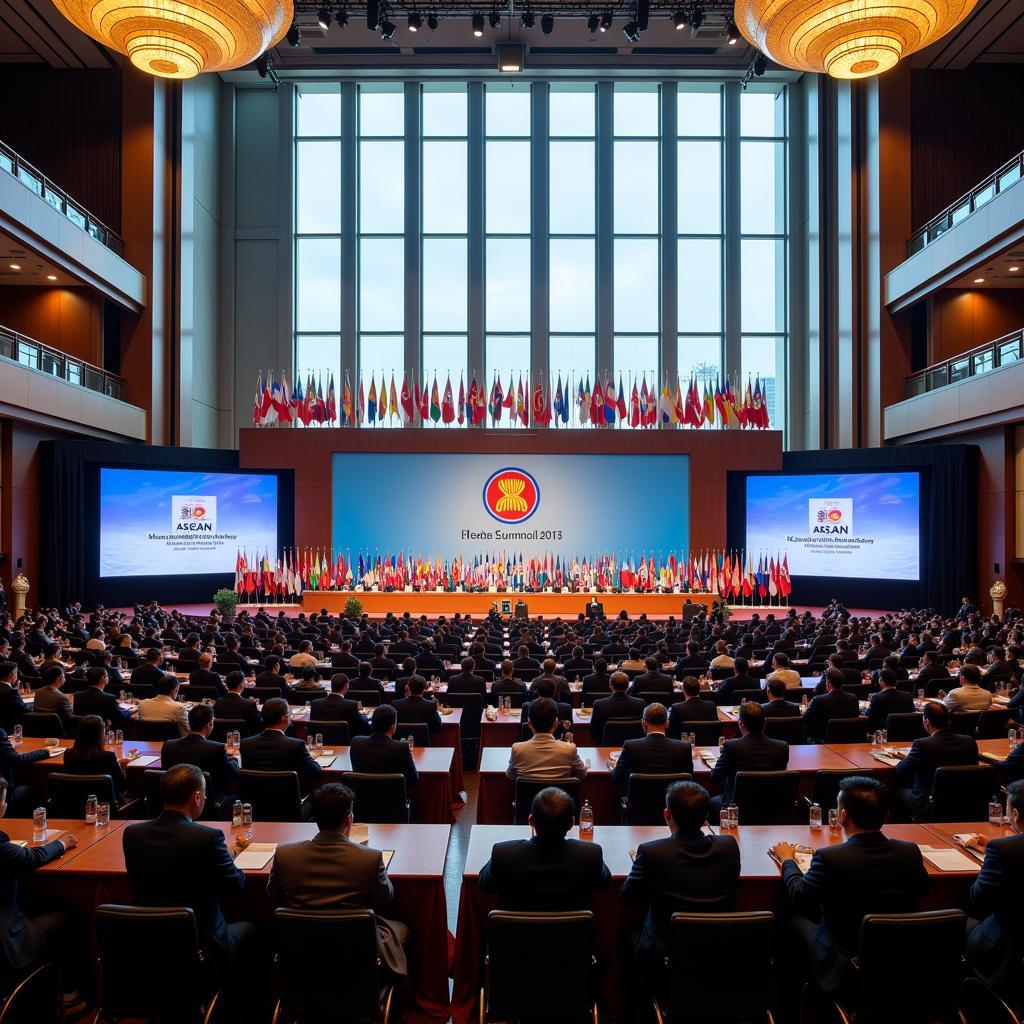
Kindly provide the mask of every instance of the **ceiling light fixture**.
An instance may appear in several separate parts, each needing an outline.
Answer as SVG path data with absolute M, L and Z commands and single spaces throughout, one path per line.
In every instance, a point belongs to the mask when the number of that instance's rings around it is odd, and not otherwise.
M 501 28 L 501 18 L 497 11 L 492 10 L 489 15 L 489 24 L 492 29 L 497 30 Z
M 523 12 L 520 19 L 521 28 L 529 30 L 535 28 L 536 19 L 534 13 L 527 8 Z
M 613 19 L 610 12 L 606 12 L 601 16 L 600 29 L 602 33 L 606 32 L 611 28 Z
M 739 41 L 740 35 L 735 23 L 731 17 L 728 17 L 725 22 L 727 41 L 728 45 L 734 45 Z
M 854 79 L 875 76 L 891 68 L 901 59 L 926 47 L 948 33 L 965 19 L 977 5 L 978 0 L 906 0 L 897 5 L 888 0 L 859 0 L 855 3 L 833 0 L 737 0 L 735 7 L 735 20 L 746 39 L 776 62 L 791 69 L 810 72 L 824 72 L 835 78 Z
M 1016 272 L 1020 270 L 1019 266 L 1014 265 L 1016 266 L 1010 266 L 1008 269 L 1009 272 Z
M 978 284 L 984 283 L 986 279 L 984 277 L 980 277 L 974 279 L 973 283 Z
M 623 28 L 623 32 L 626 39 L 634 44 L 640 40 L 640 32 L 638 24 L 635 20 L 630 20 Z
M 554 17 L 550 14 L 544 14 L 541 19 L 541 27 L 543 35 L 549 35 L 552 33 L 554 24 Z
M 590 34 L 597 32 L 600 23 L 598 15 L 596 13 L 592 13 L 588 18 L 587 26 Z
M 525 65 L 525 45 L 521 43 L 499 43 L 496 48 L 499 71 L 503 73 L 521 73 Z
M 472 16 L 472 32 L 475 37 L 480 37 L 483 35 L 484 21 L 483 14 L 477 13 Z
M 410 32 L 418 32 L 422 23 L 422 19 L 419 12 L 414 11 L 409 13 L 407 21 L 407 27 Z
M 680 30 L 686 27 L 688 23 L 688 16 L 684 10 L 678 10 L 673 15 L 674 26 L 676 30 Z
M 46 280 L 52 281 L 56 281 L 58 276 L 51 274 L 47 276 Z
M 331 23 L 331 12 L 326 8 L 320 8 L 317 13 L 317 22 L 322 29 L 326 31 L 329 27 Z
M 12 263 L 10 264 L 9 265 L 10 269 L 15 271 L 19 271 L 21 268 L 20 264 Z

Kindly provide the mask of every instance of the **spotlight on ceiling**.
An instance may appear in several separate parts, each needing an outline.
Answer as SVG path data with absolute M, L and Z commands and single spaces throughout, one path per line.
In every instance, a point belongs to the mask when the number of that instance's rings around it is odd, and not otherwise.
M 407 20 L 407 27 L 410 32 L 417 32 L 420 30 L 422 23 L 422 19 L 419 12 L 414 11 L 409 13 Z
M 698 3 L 693 6 L 690 16 L 690 23 L 693 31 L 699 30 L 703 23 L 705 17 L 703 6 Z
M 757 53 L 753 60 L 752 69 L 755 77 L 761 77 L 765 74 L 767 61 L 765 57 L 762 53 Z
M 612 25 L 612 16 L 610 12 L 606 12 L 601 16 L 600 31 L 603 33 L 608 31 Z
M 640 32 L 638 24 L 635 20 L 630 20 L 623 28 L 623 32 L 626 39 L 630 42 L 635 43 L 639 41 L 640 37 Z
M 436 13 L 429 13 L 427 20 L 427 24 L 428 28 L 432 31 L 436 30 L 438 26 L 438 19 Z
M 536 19 L 534 13 L 527 8 L 523 12 L 520 19 L 521 28 L 529 30 L 535 28 Z
M 329 27 L 331 23 L 331 12 L 326 8 L 320 8 L 317 13 L 317 21 L 320 28 L 326 31 Z
M 380 34 L 382 39 L 386 41 L 391 39 L 395 34 L 397 30 L 397 26 L 387 17 L 385 17 L 380 26 Z
M 345 28 L 348 23 L 348 15 L 347 10 L 343 8 L 339 8 L 335 15 L 335 20 L 339 28 Z
M 279 84 L 279 80 L 277 74 L 274 69 L 274 63 L 272 53 L 268 50 L 257 58 L 255 64 L 257 72 L 262 79 L 269 79 L 276 88 Z
M 541 28 L 544 35 L 549 35 L 552 33 L 554 25 L 554 16 L 550 14 L 546 14 L 542 16 L 541 23 Z
M 492 29 L 497 30 L 501 28 L 501 16 L 494 10 L 492 10 L 489 15 L 489 24 Z
M 297 24 L 292 23 L 286 35 L 287 42 L 293 47 L 297 47 L 301 41 L 301 32 Z
M 727 43 L 730 45 L 734 45 L 739 41 L 740 35 L 734 21 L 730 16 L 726 20 L 726 29 Z
M 503 73 L 521 73 L 525 65 L 525 44 L 519 43 L 498 43 L 496 49 L 498 70 Z
M 591 14 L 588 18 L 587 26 L 590 34 L 594 34 L 598 30 L 600 22 L 599 18 L 597 14 Z
M 677 10 L 673 15 L 673 20 L 675 29 L 680 30 L 686 27 L 688 23 L 688 16 L 684 10 Z
M 475 37 L 481 37 L 483 33 L 484 23 L 484 19 L 482 14 L 478 13 L 472 16 L 472 32 Z

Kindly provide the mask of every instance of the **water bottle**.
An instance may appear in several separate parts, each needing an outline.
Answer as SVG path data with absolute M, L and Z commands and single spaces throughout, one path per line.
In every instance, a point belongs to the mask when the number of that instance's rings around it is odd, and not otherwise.
M 47 815 L 45 807 L 37 807 L 33 813 L 33 841 L 42 841 L 45 837 L 47 826 Z
M 232 828 L 241 828 L 243 815 L 243 805 L 241 800 L 235 800 L 232 807 Z
M 1008 730 L 1008 739 L 1009 745 L 1012 750 L 1017 744 L 1017 731 L 1014 727 Z
M 241 823 L 243 827 L 251 827 L 253 823 L 253 814 L 252 805 L 249 803 L 243 803 L 241 811 Z
M 805 692 L 802 697 L 801 704 L 805 710 L 809 705 L 809 697 Z
M 583 807 L 580 814 L 580 822 L 579 829 L 581 834 L 591 835 L 593 833 L 594 821 L 594 815 L 589 800 L 585 800 Z
M 108 730 L 106 733 L 106 746 L 109 748 L 115 748 L 115 734 L 114 730 Z
M 85 809 L 85 820 L 87 824 L 95 824 L 97 817 L 98 797 L 94 794 L 90 794 L 87 798 Z
M 821 831 L 823 823 L 822 810 L 821 805 L 815 802 L 811 805 L 809 813 L 809 826 L 812 831 Z

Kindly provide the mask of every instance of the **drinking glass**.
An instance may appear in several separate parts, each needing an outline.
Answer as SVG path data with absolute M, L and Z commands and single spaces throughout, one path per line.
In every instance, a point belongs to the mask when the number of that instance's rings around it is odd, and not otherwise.
M 829 810 L 828 815 L 829 828 L 831 832 L 838 832 L 840 827 L 839 820 L 839 813 L 837 808 L 833 808 Z
M 12 744 L 16 747 L 21 745 L 23 737 L 23 728 L 21 724 L 18 724 L 14 726 L 12 737 Z
M 997 801 L 989 802 L 988 809 L 988 820 L 990 824 L 1002 825 L 1003 820 L 1003 808 L 1001 803 Z
M 110 822 L 110 814 L 111 810 L 109 802 L 97 803 L 97 812 L 96 823 L 97 827 L 102 827 L 109 826 Z
M 315 754 L 318 758 L 323 753 L 324 741 L 323 734 L 317 733 L 315 736 L 314 746 Z

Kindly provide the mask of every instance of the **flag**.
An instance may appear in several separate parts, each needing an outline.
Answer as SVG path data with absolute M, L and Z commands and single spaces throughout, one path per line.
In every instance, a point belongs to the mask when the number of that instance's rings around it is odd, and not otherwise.
M 590 416 L 591 421 L 596 428 L 605 425 L 604 394 L 604 389 L 599 378 L 596 378 L 594 384 L 590 397 L 591 401 Z
M 458 410 L 457 417 L 460 427 L 468 419 L 472 422 L 472 410 L 467 407 L 466 395 L 463 376 L 460 371 L 460 382 L 457 409 Z
M 377 405 L 377 398 L 376 383 L 374 378 L 371 374 L 371 383 L 369 388 L 367 404 L 367 422 L 372 424 L 376 421 Z
M 628 411 L 623 389 L 622 375 L 620 370 L 619 377 L 619 382 L 616 403 L 616 410 L 619 418 L 625 420 Z
M 580 378 L 578 387 L 577 398 L 577 402 L 579 409 L 579 421 L 582 426 L 589 421 L 589 375 L 588 373 L 586 390 L 584 390 L 583 378 Z
M 430 417 L 430 392 L 425 380 L 421 379 L 422 388 L 419 394 L 417 405 L 421 421 L 424 425 Z
M 783 598 L 788 598 L 792 591 L 788 562 L 788 554 L 783 556 L 783 561 L 779 573 L 779 585 L 780 593 Z
M 543 386 L 541 380 L 535 378 L 535 382 L 532 403 L 533 418 L 535 425 L 542 425 L 546 423 L 545 416 L 545 402 Z
M 500 377 L 496 372 L 490 395 L 489 411 L 494 424 L 498 423 L 501 419 L 504 406 L 504 397 Z
M 525 413 L 526 411 L 524 399 L 522 375 L 520 375 L 515 395 L 514 414 L 514 418 L 518 418 L 525 423 Z M 511 393 L 511 385 L 510 387 L 510 395 Z
M 290 418 L 290 413 L 287 393 L 283 388 L 281 383 L 274 379 L 272 374 L 271 399 L 271 404 L 277 419 L 283 422 L 288 422 Z
M 397 416 L 401 417 L 401 410 L 398 403 L 394 374 L 392 370 L 390 381 L 388 409 L 389 407 L 389 419 Z
M 388 412 L 388 399 L 383 370 L 380 388 L 378 395 L 378 421 L 383 422 Z
M 407 374 L 403 371 L 403 376 L 401 394 L 401 406 L 404 426 L 408 426 L 412 425 L 414 414 L 413 396 L 411 391 Z
M 335 383 L 332 370 L 329 380 L 327 399 L 327 417 L 329 422 L 334 423 L 337 418 L 337 405 Z
M 616 420 L 616 413 L 617 407 L 614 386 L 609 378 L 606 377 L 604 401 L 605 407 L 604 413 L 605 423 L 612 426 Z
M 679 377 L 677 377 L 676 384 L 673 415 L 675 424 L 681 424 L 685 422 L 685 407 L 681 389 L 681 383 Z
M 455 416 L 454 402 L 450 374 L 446 378 L 446 384 L 443 395 L 441 410 L 441 419 L 447 425 L 454 421 Z
M 566 422 L 563 418 L 563 408 L 567 413 L 567 408 L 565 405 L 560 372 L 559 371 L 553 403 L 554 420 L 556 425 L 559 421 Z
M 362 375 L 360 375 L 355 424 L 357 426 L 361 425 L 364 421 L 365 417 L 365 402 L 364 389 Z
M 264 377 L 261 370 L 259 378 L 260 406 L 260 417 L 266 423 L 268 414 L 272 406 L 271 392 L 268 382 Z
M 634 379 L 632 386 L 630 401 L 629 424 L 632 428 L 637 428 L 640 424 L 640 400 L 637 386 Z
M 261 400 L 262 390 L 261 383 L 258 381 L 257 389 L 255 393 L 252 419 L 253 425 L 260 426 L 262 417 L 261 412 Z
M 440 406 L 439 392 L 437 380 L 435 373 L 430 392 L 429 418 L 436 424 L 441 419 L 442 413 Z
M 669 392 L 666 379 L 661 390 L 660 401 L 660 407 L 662 423 L 668 425 L 673 423 L 674 403 Z
M 294 418 L 292 400 L 286 376 L 282 371 L 282 382 L 281 386 L 282 394 L 282 406 L 279 413 L 281 422 L 288 423 L 292 422 Z
M 714 425 L 715 419 L 715 407 L 709 390 L 707 381 L 705 381 L 703 387 L 702 419 L 706 423 Z
M 513 383 L 513 376 L 510 371 L 510 378 L 508 387 L 505 392 L 504 403 L 504 407 L 510 410 L 517 410 L 515 394 Z M 515 419 L 515 413 L 513 413 L 511 418 Z
M 477 383 L 475 370 L 472 383 L 476 385 L 475 396 L 472 400 L 473 410 L 473 414 L 472 421 L 473 425 L 478 425 L 485 424 L 488 411 L 487 402 L 485 398 L 483 380 Z
M 648 425 L 650 397 L 646 381 L 646 375 L 643 376 L 639 397 L 640 425 L 644 427 Z

